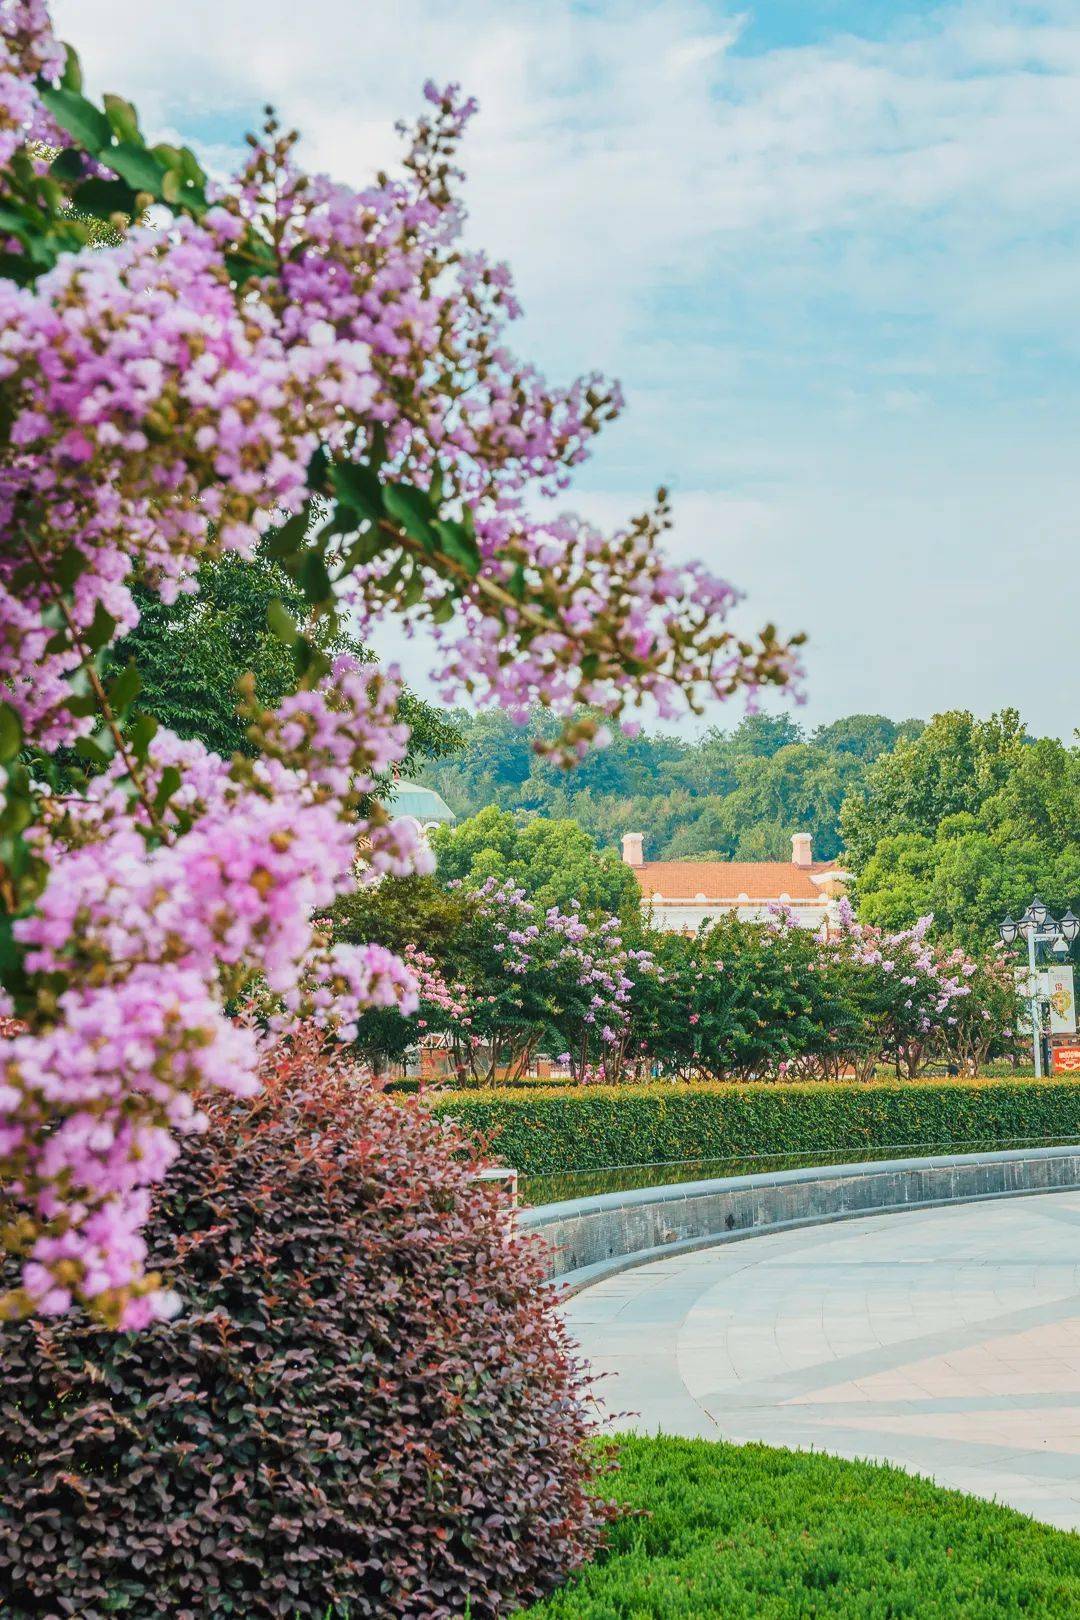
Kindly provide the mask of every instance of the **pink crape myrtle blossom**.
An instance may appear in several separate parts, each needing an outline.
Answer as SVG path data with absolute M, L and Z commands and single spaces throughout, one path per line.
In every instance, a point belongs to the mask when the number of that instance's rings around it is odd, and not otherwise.
M 857 921 L 849 901 L 842 899 L 838 908 L 839 931 L 824 947 L 856 968 L 868 969 L 875 989 L 870 1016 L 876 1028 L 878 1054 L 893 1061 L 910 1076 L 917 1075 L 933 1055 L 938 1032 L 955 1024 L 957 1005 L 972 993 L 968 981 L 977 968 L 961 950 L 949 950 L 932 943 L 928 935 L 934 918 L 927 914 L 908 929 L 891 932 Z
M 3 1014 L 19 1017 L 0 1066 L 0 1225 L 22 1275 L 0 1312 L 55 1314 L 81 1304 L 110 1324 L 136 1329 L 177 1305 L 150 1271 L 140 1233 L 151 1196 L 210 1089 L 252 1090 L 262 1041 L 287 1038 L 291 1020 L 307 1019 L 350 1040 L 366 1009 L 416 1010 L 433 979 L 375 945 L 332 946 L 314 920 L 358 883 L 432 869 L 430 851 L 407 822 L 391 823 L 377 795 L 409 744 L 392 673 L 322 654 L 312 625 L 271 614 L 276 633 L 296 650 L 297 690 L 272 714 L 260 712 L 250 685 L 238 696 L 257 755 L 224 760 L 137 715 L 132 681 L 104 682 L 102 651 L 138 622 L 137 585 L 169 598 L 194 588 L 199 560 L 265 546 L 297 580 L 312 611 L 365 633 L 391 614 L 435 626 L 439 684 L 522 715 L 538 701 L 565 718 L 553 749 L 567 762 L 636 723 L 627 712 L 650 700 L 661 712 L 792 678 L 795 652 L 769 628 L 746 642 L 726 624 L 738 593 L 697 565 L 672 566 L 663 554 L 667 498 L 611 536 L 550 508 L 622 402 L 618 388 L 592 373 L 555 388 L 512 352 L 504 329 L 520 312 L 506 268 L 462 247 L 456 148 L 476 105 L 456 88 L 431 85 L 399 170 L 357 190 L 299 169 L 295 138 L 270 117 L 238 174 L 215 188 L 186 148 L 146 144 L 123 98 L 86 101 L 76 58 L 55 40 L 43 0 L 0 0 L 0 207 L 9 233 L 0 276 L 0 769 L 0 899 L 6 939 Z M 518 895 L 488 895 L 482 903 L 509 997 L 549 994 L 552 1038 L 573 1024 L 578 1069 L 616 1065 L 626 1040 L 633 962 L 613 919 L 596 932 L 569 914 L 534 915 Z M 440 1018 L 459 1019 L 461 1045 L 475 1052 L 491 1029 L 500 997 L 443 985 Z M 256 989 L 274 1004 L 262 1036 L 227 1012 Z M 64 147 L 55 163 L 27 141 Z
M 222 992 L 258 972 L 289 1012 L 351 1039 L 359 1013 L 371 1006 L 415 1010 L 416 985 L 405 963 L 379 946 L 321 948 L 315 915 L 356 882 L 356 841 L 366 822 L 344 818 L 325 781 L 330 760 L 368 786 L 370 765 L 387 763 L 386 730 L 376 726 L 368 752 L 361 741 L 372 712 L 393 701 L 394 687 L 378 670 L 339 659 L 321 700 L 351 698 L 352 725 L 334 724 L 310 752 L 312 774 L 291 765 L 286 751 L 297 709 L 265 723 L 278 736 L 278 756 L 230 767 L 199 744 L 160 733 L 147 766 L 149 787 L 183 764 L 183 783 L 167 811 L 173 837 L 148 848 L 145 821 L 131 812 L 118 764 L 92 781 L 84 797 L 56 806 L 51 874 L 33 915 L 15 924 L 28 972 L 50 976 L 84 966 L 85 981 L 60 995 L 58 1022 L 6 1041 L 0 1092 L 0 1158 L 13 1169 L 12 1188 L 43 1226 L 23 1268 L 23 1291 L 34 1310 L 57 1311 L 73 1292 L 107 1312 L 122 1298 L 118 1324 L 129 1327 L 176 1304 L 163 1289 L 131 1294 L 145 1259 L 130 1223 L 146 1206 L 133 1195 L 160 1179 L 177 1151 L 175 1138 L 202 1126 L 195 1098 L 210 1087 L 251 1095 L 261 1051 L 254 1032 L 224 1016 Z M 99 1252 L 107 1231 L 129 1234 L 113 1259 Z M 394 870 L 409 869 L 410 844 L 393 850 Z M 398 830 L 374 824 L 370 838 Z M 112 1206 L 127 1214 L 102 1224 Z
M 342 1040 L 355 1040 L 359 1015 L 368 1009 L 395 1009 L 405 1016 L 415 1013 L 420 1003 L 420 988 L 412 971 L 400 957 L 378 944 L 356 945 L 338 944 L 309 963 L 307 982 L 287 992 L 283 999 L 290 1013 L 303 1017 L 317 1028 L 330 1030 Z
M 46 0 L 0 0 L 0 164 L 7 164 L 26 139 L 35 136 L 43 138 L 51 132 L 32 84 L 38 74 L 48 79 L 57 77 L 64 67 L 65 50 L 53 35 Z

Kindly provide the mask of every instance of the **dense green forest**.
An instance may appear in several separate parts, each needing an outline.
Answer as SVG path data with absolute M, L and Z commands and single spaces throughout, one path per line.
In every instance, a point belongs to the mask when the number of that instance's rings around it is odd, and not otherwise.
M 428 764 L 423 776 L 463 819 L 490 805 L 540 820 L 528 833 L 529 848 L 563 851 L 544 883 L 566 886 L 582 858 L 576 829 L 551 827 L 550 822 L 576 822 L 608 855 L 596 881 L 611 885 L 611 855 L 624 831 L 643 831 L 647 858 L 785 859 L 793 830 L 811 831 L 815 856 L 829 860 L 841 854 L 855 877 L 852 893 L 863 919 L 897 929 L 933 912 L 935 934 L 977 950 L 995 941 L 997 923 L 1007 910 L 1017 915 L 1038 892 L 1057 914 L 1080 905 L 1080 748 L 1029 735 L 1015 710 L 980 719 L 962 710 L 897 724 L 881 716 L 850 715 L 807 735 L 791 717 L 750 716 L 731 731 L 711 730 L 695 743 L 664 735 L 621 737 L 568 774 L 546 764 L 531 747 L 541 725 L 519 729 L 499 713 L 453 716 L 465 746 Z M 444 838 L 446 860 L 482 875 L 513 875 L 519 882 L 528 868 L 506 818 L 488 815 Z M 614 890 L 607 903 L 620 910 Z
M 789 857 L 792 831 L 811 831 L 815 856 L 830 860 L 841 850 L 840 809 L 846 795 L 863 780 L 868 766 L 902 739 L 915 738 L 923 728 L 918 720 L 897 724 L 880 715 L 851 715 L 808 734 L 789 716 L 750 715 L 730 732 L 712 728 L 696 743 L 660 733 L 629 738 L 618 734 L 608 749 L 592 754 L 569 774 L 537 757 L 532 744 L 544 728 L 542 719 L 520 728 L 498 711 L 472 716 L 462 711 L 452 716 L 464 739 L 464 748 L 428 765 L 423 779 L 439 791 L 460 818 L 490 805 L 576 821 L 603 846 L 617 847 L 624 831 L 644 832 L 646 858 L 716 857 L 752 860 Z

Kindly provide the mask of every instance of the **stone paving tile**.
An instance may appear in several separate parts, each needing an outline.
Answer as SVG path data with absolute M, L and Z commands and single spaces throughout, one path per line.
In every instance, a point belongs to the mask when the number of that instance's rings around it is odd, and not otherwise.
M 753 1238 L 732 1248 L 697 1251 L 625 1272 L 583 1291 L 564 1305 L 565 1320 L 596 1367 L 611 1374 L 600 1387 L 608 1408 L 641 1430 L 750 1439 L 891 1460 L 948 1485 L 1012 1504 L 1057 1525 L 1080 1529 L 1080 1193 L 1058 1193 L 862 1219 Z

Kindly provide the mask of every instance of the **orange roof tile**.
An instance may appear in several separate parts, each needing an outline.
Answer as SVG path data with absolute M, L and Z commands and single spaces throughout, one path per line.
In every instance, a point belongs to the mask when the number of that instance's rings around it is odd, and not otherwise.
M 708 900 L 736 901 L 744 893 L 750 901 L 771 902 L 786 894 L 792 901 L 825 899 L 822 887 L 811 881 L 812 876 L 843 869 L 837 861 L 817 861 L 808 866 L 798 866 L 791 862 L 648 861 L 633 869 L 645 898 L 652 899 L 657 893 L 665 900 L 693 901 L 700 893 Z

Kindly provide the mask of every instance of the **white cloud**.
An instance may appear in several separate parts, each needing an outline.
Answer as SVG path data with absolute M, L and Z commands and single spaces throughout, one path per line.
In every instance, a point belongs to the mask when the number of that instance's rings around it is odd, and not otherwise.
M 1026 292 L 1004 298 L 991 289 L 1009 277 L 1008 248 L 1075 216 L 1080 184 L 1080 16 L 1064 8 L 1055 23 L 1024 7 L 962 6 L 933 13 L 920 31 L 878 42 L 841 35 L 823 44 L 750 55 L 732 53 L 742 24 L 698 0 L 623 0 L 584 9 L 566 0 L 399 0 L 394 7 L 333 0 L 301 10 L 292 0 L 194 0 L 182 9 L 121 0 L 59 0 L 58 22 L 76 37 L 95 82 L 131 88 L 152 119 L 175 124 L 246 114 L 253 123 L 268 98 L 305 132 L 308 160 L 356 180 L 395 155 L 392 121 L 416 107 L 423 77 L 457 77 L 480 96 L 484 111 L 466 147 L 475 235 L 512 259 L 539 318 L 552 329 L 584 304 L 605 360 L 636 326 L 659 280 L 696 277 L 718 255 L 729 272 L 746 268 L 746 254 L 832 230 L 892 238 L 914 229 L 947 249 L 992 290 L 973 308 L 948 272 L 934 288 L 908 266 L 907 299 L 920 305 L 942 299 L 978 320 L 1043 295 L 1037 266 L 1027 265 Z
M 619 518 L 657 481 L 675 482 L 681 551 L 699 551 L 750 591 L 749 618 L 809 628 L 813 717 L 878 706 L 899 715 L 962 702 L 983 710 L 1018 696 L 1039 724 L 1067 733 L 1073 721 L 1067 688 L 999 651 L 1036 603 L 1066 645 L 1077 614 L 1075 428 L 1062 419 L 1062 400 L 1075 408 L 1076 303 L 1080 272 L 1080 15 L 1074 1 L 977 0 L 941 7 L 877 40 L 836 33 L 813 45 L 747 52 L 743 12 L 769 13 L 766 0 L 725 8 L 698 0 L 397 0 L 392 7 L 372 0 L 191 0 L 182 8 L 136 0 L 53 0 L 59 27 L 80 47 L 93 85 L 131 94 L 150 127 L 197 131 L 217 161 L 268 99 L 304 131 L 306 160 L 357 182 L 396 156 L 393 120 L 418 108 L 422 80 L 458 78 L 483 104 L 465 148 L 471 238 L 512 263 L 530 316 L 521 343 L 560 373 L 597 363 L 628 381 L 633 415 L 612 432 L 580 505 L 598 517 Z

